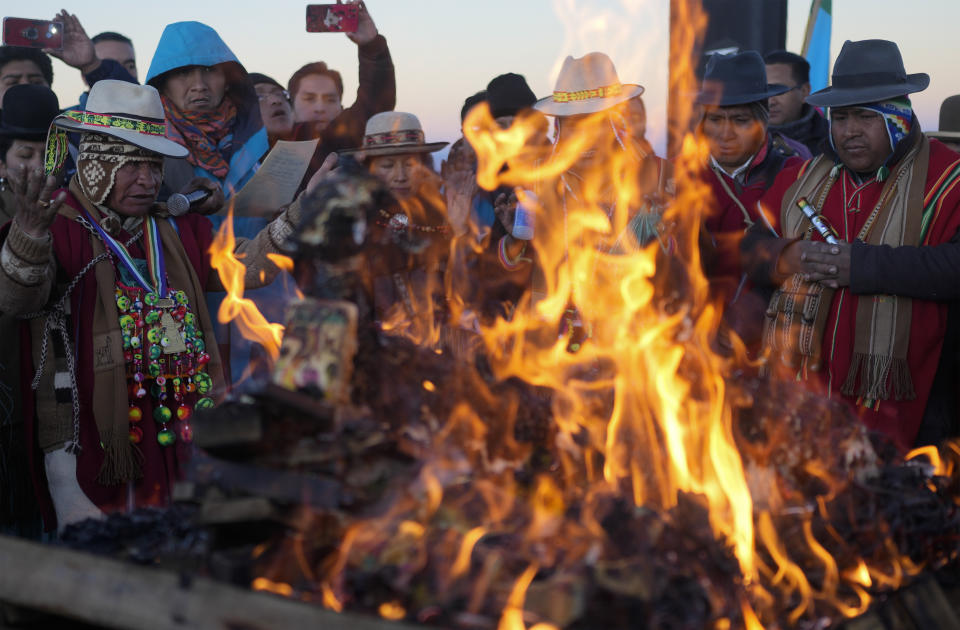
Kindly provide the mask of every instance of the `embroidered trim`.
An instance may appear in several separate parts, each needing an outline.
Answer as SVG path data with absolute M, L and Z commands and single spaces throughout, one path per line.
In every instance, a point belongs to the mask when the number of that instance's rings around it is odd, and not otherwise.
M 618 96 L 623 92 L 623 85 L 619 83 L 609 85 L 587 90 L 582 90 L 573 92 L 557 91 L 553 91 L 553 102 L 559 103 L 563 103 L 588 100 L 600 98 L 606 98 Z
M 0 266 L 9 277 L 24 286 L 35 286 L 40 284 L 48 272 L 49 266 L 48 262 L 37 264 L 26 261 L 12 251 L 5 243 L 0 252 Z
M 410 144 L 425 144 L 425 137 L 423 131 L 410 129 L 411 130 L 401 130 L 365 135 L 363 143 L 363 147 L 375 147 L 387 145 Z
M 75 110 L 67 110 L 60 115 L 81 124 L 109 128 L 114 128 L 130 130 L 143 134 L 162 136 L 166 136 L 166 124 L 162 122 L 154 122 L 120 116 Z

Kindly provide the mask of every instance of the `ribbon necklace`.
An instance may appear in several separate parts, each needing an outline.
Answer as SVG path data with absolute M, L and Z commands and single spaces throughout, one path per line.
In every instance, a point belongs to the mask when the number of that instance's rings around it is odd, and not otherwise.
M 135 263 L 134 258 L 124 244 L 114 239 L 84 208 L 84 213 L 103 241 L 116 256 L 148 294 L 152 293 L 161 299 L 167 296 L 167 284 L 162 247 L 155 218 L 151 216 L 144 217 L 144 224 L 143 228 L 148 278 L 144 277 Z

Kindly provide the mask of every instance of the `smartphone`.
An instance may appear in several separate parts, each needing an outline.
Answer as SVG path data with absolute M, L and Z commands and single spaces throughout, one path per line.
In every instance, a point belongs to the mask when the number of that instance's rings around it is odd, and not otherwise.
M 355 32 L 358 28 L 359 4 L 343 4 L 339 3 L 333 4 L 314 4 L 306 6 L 306 32 Z
M 63 35 L 63 23 L 44 20 L 8 17 L 3 18 L 3 45 L 59 50 L 62 49 Z

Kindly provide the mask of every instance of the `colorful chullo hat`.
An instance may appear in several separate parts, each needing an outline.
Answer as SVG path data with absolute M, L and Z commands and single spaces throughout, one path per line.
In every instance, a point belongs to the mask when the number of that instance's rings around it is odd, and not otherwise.
M 166 138 L 166 122 L 159 94 L 154 87 L 113 80 L 104 80 L 96 83 L 90 90 L 85 110 L 67 110 L 54 119 L 48 134 L 44 169 L 49 173 L 60 170 L 66 158 L 68 141 L 66 131 L 82 132 L 77 163 L 77 177 L 82 190 L 93 203 L 102 204 L 112 188 L 116 172 L 125 163 L 131 161 L 154 161 L 162 164 L 163 157 L 184 158 L 188 152 L 186 148 Z

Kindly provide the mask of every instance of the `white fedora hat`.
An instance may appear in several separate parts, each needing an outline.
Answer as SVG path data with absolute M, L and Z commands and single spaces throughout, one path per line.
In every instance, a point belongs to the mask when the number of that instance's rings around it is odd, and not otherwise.
M 154 87 L 115 80 L 102 80 L 94 84 L 89 93 L 85 110 L 67 110 L 54 119 L 53 125 L 70 131 L 98 133 L 108 135 L 150 151 L 173 158 L 185 158 L 189 153 L 188 149 L 166 137 L 166 124 L 163 106 L 158 92 Z
M 434 152 L 446 146 L 447 142 L 425 143 L 424 134 L 419 118 L 409 113 L 388 111 L 379 113 L 371 117 L 367 122 L 362 147 L 342 151 L 343 154 L 362 153 L 367 157 L 412 153 Z
M 603 53 L 593 52 L 579 58 L 568 56 L 564 61 L 552 95 L 538 100 L 534 107 L 548 115 L 565 116 L 596 113 L 643 94 L 644 87 L 634 84 L 622 84 L 611 59 Z

